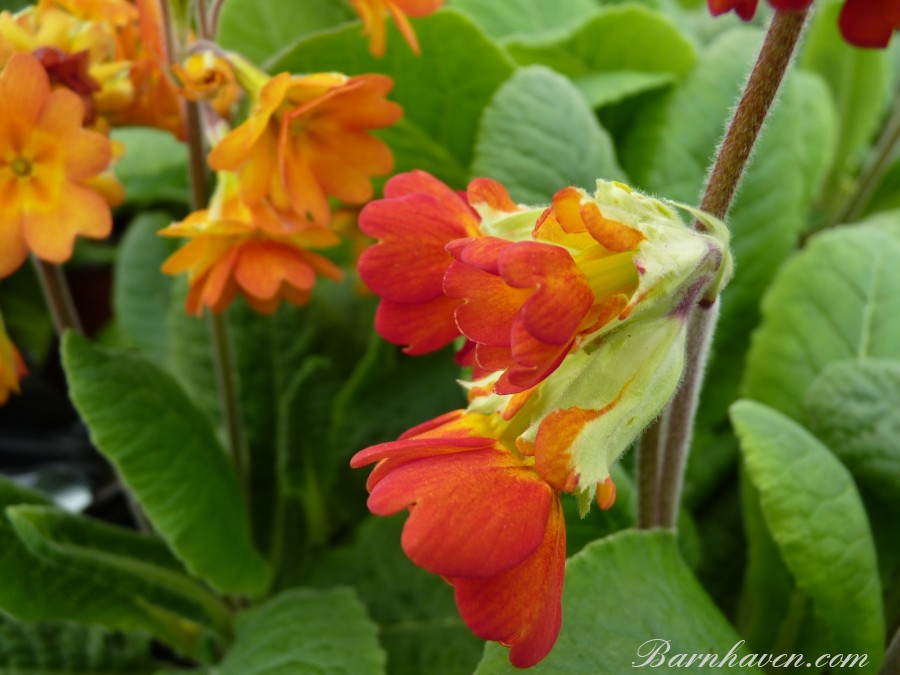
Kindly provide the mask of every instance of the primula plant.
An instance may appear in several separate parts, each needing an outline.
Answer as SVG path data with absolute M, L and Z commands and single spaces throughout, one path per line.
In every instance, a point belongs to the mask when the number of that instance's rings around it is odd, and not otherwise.
M 607 2 L 603 0 L 133 0 L 6 0 L 0 9 L 0 673 L 293 675 L 307 673 L 491 675 L 525 669 L 546 673 L 708 672 L 898 672 L 900 662 L 900 322 L 900 55 L 898 0 Z

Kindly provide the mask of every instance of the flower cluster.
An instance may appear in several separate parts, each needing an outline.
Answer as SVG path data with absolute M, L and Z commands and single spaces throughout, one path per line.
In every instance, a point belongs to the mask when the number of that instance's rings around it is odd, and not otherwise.
M 839 15 L 839 25 L 840 31 L 846 41 L 856 46 L 866 48 L 886 48 L 894 31 L 900 29 L 900 3 L 895 0 L 846 0 Z M 759 0 L 708 0 L 708 7 L 714 16 L 733 10 L 745 21 L 749 21 L 754 16 Z M 798 11 L 808 9 L 814 0 L 769 0 L 769 4 L 778 11 Z
M 165 263 L 163 271 L 172 275 L 188 271 L 191 286 L 185 306 L 190 313 L 200 313 L 204 305 L 218 313 L 227 307 L 239 290 L 255 310 L 271 314 L 283 299 L 302 306 L 308 299 L 317 275 L 339 279 L 340 269 L 308 249 L 332 246 L 340 241 L 332 226 L 333 200 L 352 205 L 363 204 L 374 196 L 370 177 L 390 173 L 394 162 L 389 147 L 370 133 L 394 123 L 402 115 L 401 107 L 385 98 L 393 83 L 383 75 L 347 76 L 339 73 L 281 74 L 269 77 L 236 54 L 196 53 L 178 71 L 188 97 L 208 103 L 212 113 L 225 114 L 233 104 L 237 85 L 250 96 L 252 108 L 245 122 L 221 134 L 208 156 L 208 164 L 218 172 L 218 186 L 209 208 L 198 211 L 160 233 L 192 240 Z
M 111 173 L 111 166 L 121 149 L 108 138 L 110 127 L 126 125 L 154 126 L 184 137 L 182 110 L 173 82 L 165 75 L 159 4 L 143 0 L 133 4 L 124 0 L 42 0 L 18 13 L 0 12 L 0 185 L 0 278 L 15 272 L 30 252 L 47 262 L 62 263 L 71 256 L 76 235 L 104 239 L 112 229 L 111 207 L 122 201 L 122 188 Z
M 353 467 L 379 462 L 369 478 L 370 510 L 385 515 L 408 507 L 411 513 L 403 533 L 403 548 L 415 563 L 451 581 L 462 617 L 478 636 L 509 645 L 512 664 L 525 668 L 545 657 L 559 630 L 565 534 L 558 498 L 563 491 L 577 495 L 583 514 L 595 498 L 606 509 L 616 497 L 608 468 L 658 414 L 674 392 L 683 371 L 686 318 L 695 305 L 713 301 L 732 274 L 725 226 L 707 215 L 685 207 L 705 229 L 697 232 L 684 224 L 670 206 L 618 183 L 599 181 L 593 196 L 573 186 L 559 190 L 548 207 L 518 206 L 498 182 L 474 179 L 463 196 L 424 172 L 414 172 L 393 177 L 385 186 L 385 197 L 366 206 L 359 217 L 362 231 L 380 241 L 360 257 L 360 276 L 381 299 L 375 328 L 410 354 L 428 353 L 461 338 L 458 361 L 473 368 L 468 407 L 411 430 L 398 441 L 368 448 L 352 458 Z

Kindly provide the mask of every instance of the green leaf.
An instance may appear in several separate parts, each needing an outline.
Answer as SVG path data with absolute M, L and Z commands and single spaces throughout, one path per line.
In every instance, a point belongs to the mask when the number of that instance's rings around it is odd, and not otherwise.
M 534 64 L 545 65 L 573 79 L 597 73 L 617 72 L 666 73 L 681 78 L 690 71 L 696 59 L 695 48 L 667 16 L 648 8 L 636 5 L 626 5 L 618 7 L 605 7 L 564 38 L 537 44 L 514 40 L 506 47 L 514 59 L 523 65 Z
M 821 75 L 827 83 L 832 100 L 836 103 L 839 123 L 836 157 L 823 197 L 825 204 L 838 205 L 849 191 L 843 177 L 856 171 L 880 123 L 891 93 L 891 69 L 888 55 L 885 50 L 855 48 L 847 43 L 838 32 L 838 17 L 842 3 L 834 1 L 819 4 L 799 60 L 801 66 Z
M 279 594 L 262 605 L 238 615 L 237 640 L 217 669 L 223 675 L 299 675 L 325 673 L 336 675 L 373 675 L 384 672 L 385 656 L 378 644 L 375 626 L 367 616 L 365 609 L 350 589 L 296 589 Z
M 900 542 L 897 537 L 897 523 L 900 519 L 900 407 L 900 362 L 881 359 L 836 362 L 825 367 L 806 392 L 804 410 L 807 427 L 829 446 L 856 479 L 869 515 L 877 549 L 879 566 L 886 590 L 885 601 L 889 623 L 900 617 Z
M 23 621 L 51 621 L 66 620 L 102 626 L 113 629 L 144 632 L 154 636 L 187 657 L 208 661 L 211 657 L 208 637 L 200 627 L 163 607 L 147 602 L 145 598 L 121 591 L 101 577 L 94 576 L 67 565 L 62 565 L 34 554 L 17 535 L 16 531 L 10 526 L 4 514 L 0 519 L 0 579 L 15 579 L 15 583 L 0 584 L 0 609 Z
M 671 532 L 630 530 L 618 533 L 590 545 L 567 562 L 565 586 L 563 593 L 563 625 L 558 641 L 549 656 L 531 670 L 535 674 L 584 673 L 619 675 L 636 667 L 657 667 L 663 663 L 682 672 L 707 673 L 714 657 L 734 665 L 728 672 L 755 673 L 761 672 L 741 660 L 747 657 L 737 635 L 706 594 L 681 558 L 674 536 Z M 506 649 L 493 643 L 488 645 L 476 675 L 518 672 L 509 663 Z M 706 668 L 699 665 L 705 656 L 707 660 Z
M 4 475 L 0 474 L 0 513 L 8 506 L 23 504 L 32 504 L 47 505 L 51 504 L 51 500 L 47 495 L 19 484 Z
M 797 587 L 811 602 L 813 615 L 831 634 L 819 637 L 830 649 L 847 654 L 868 654 L 869 664 L 862 672 L 875 672 L 882 656 L 885 630 L 875 549 L 865 511 L 851 476 L 829 450 L 798 424 L 773 409 L 745 399 L 731 406 L 732 420 L 738 435 L 749 477 L 758 491 L 763 516 L 785 563 L 795 579 Z
M 171 216 L 163 212 L 144 212 L 132 221 L 121 241 L 114 270 L 113 307 L 121 330 L 127 342 L 140 348 L 145 355 L 157 364 L 163 364 L 168 356 L 169 344 L 169 325 L 168 321 L 173 279 L 160 271 L 163 262 L 176 249 L 172 242 L 157 236 L 157 231 L 171 223 Z
M 249 527 L 237 478 L 206 417 L 193 405 L 173 379 L 139 356 L 97 348 L 81 336 L 69 333 L 63 340 L 63 360 L 73 402 L 88 426 L 95 446 L 110 460 L 159 533 L 191 572 L 207 580 L 221 592 L 258 593 L 266 587 L 270 573 L 251 543 Z
M 289 45 L 300 37 L 312 34 L 352 20 L 356 17 L 348 2 L 341 0 L 306 0 L 299 5 L 291 0 L 267 0 L 263 3 L 256 0 L 228 0 L 222 7 L 215 41 L 224 48 L 234 50 L 256 63 L 261 64 L 276 55 L 285 45 Z M 357 23 L 352 28 L 361 43 L 366 44 L 367 40 L 361 36 L 362 26 Z
M 439 415 L 465 406 L 465 399 L 456 379 L 459 375 L 459 370 L 447 349 L 428 355 L 409 357 L 401 354 L 399 348 L 389 344 L 373 333 L 365 356 L 358 364 L 353 374 L 336 397 L 333 414 L 331 445 L 337 455 L 334 459 L 348 462 L 352 454 L 372 444 L 392 440 L 409 428 Z
M 422 48 L 421 56 L 414 55 L 395 33 L 390 36 L 386 57 L 379 59 L 372 58 L 356 24 L 323 34 L 302 39 L 283 53 L 271 66 L 272 71 L 308 72 L 337 70 L 349 74 L 380 72 L 392 77 L 395 85 L 389 97 L 404 107 L 404 123 L 386 131 L 385 136 L 395 152 L 395 173 L 423 167 L 434 171 L 436 176 L 457 187 L 463 186 L 472 157 L 480 115 L 498 87 L 512 73 L 512 65 L 505 54 L 466 16 L 452 10 L 444 10 L 415 21 L 415 29 Z M 446 45 L 465 45 L 453 50 Z M 438 162 L 446 158 L 444 167 Z
M 117 128 L 111 134 L 112 139 L 123 144 L 125 152 L 115 165 L 115 173 L 123 185 L 127 202 L 138 205 L 147 205 L 168 202 L 187 205 L 189 195 L 187 168 L 187 147 L 167 132 L 148 128 Z
M 858 481 L 869 487 L 882 498 L 888 501 L 896 501 L 900 490 L 900 388 L 900 362 L 881 359 L 835 362 L 825 367 L 806 392 L 804 410 L 808 428 L 828 445 Z
M 405 518 L 405 513 L 390 518 L 368 517 L 359 527 L 351 544 L 331 550 L 322 557 L 309 573 L 308 583 L 320 587 L 344 584 L 353 586 L 379 626 L 380 638 L 388 653 L 388 672 L 392 675 L 419 675 L 425 673 L 439 673 L 443 675 L 469 675 L 477 663 L 483 650 L 483 643 L 466 628 L 456 611 L 452 588 L 441 579 L 413 565 L 405 556 L 400 545 L 400 534 Z
M 547 203 L 557 191 L 568 185 L 575 185 L 593 191 L 597 178 L 622 179 L 623 173 L 616 161 L 612 141 L 582 97 L 567 79 L 540 65 L 520 69 L 502 85 L 484 112 L 472 167 L 473 176 L 488 176 L 501 182 L 509 191 L 514 200 L 529 203 Z
M 449 6 L 456 8 L 472 17 L 491 36 L 497 39 L 513 38 L 528 39 L 539 39 L 571 28 L 583 21 L 584 17 L 597 10 L 597 3 L 593 0 L 560 0 L 550 3 L 540 0 L 507 0 L 503 2 L 484 2 L 480 0 L 451 0 Z
M 622 101 L 632 96 L 664 87 L 670 85 L 675 82 L 677 78 L 675 74 L 665 72 L 614 71 L 610 72 L 594 73 L 574 78 L 573 83 L 592 108 L 596 109 Z
M 900 267 L 894 264 L 900 254 L 900 211 L 871 217 L 866 223 L 824 232 L 811 239 L 807 248 L 785 264 L 763 300 L 761 325 L 754 334 L 743 385 L 745 395 L 768 405 L 797 420 L 802 419 L 804 395 L 807 389 L 828 364 L 840 361 L 873 358 L 900 359 L 900 291 Z
M 149 655 L 150 639 L 144 635 L 113 632 L 100 628 L 60 622 L 25 623 L 0 613 L 0 675 L 142 675 L 154 671 Z

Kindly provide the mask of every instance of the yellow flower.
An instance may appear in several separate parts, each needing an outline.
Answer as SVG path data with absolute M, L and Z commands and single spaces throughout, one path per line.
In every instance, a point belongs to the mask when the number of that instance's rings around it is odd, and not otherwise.
M 106 169 L 112 158 L 111 142 L 104 135 L 82 128 L 84 112 L 81 98 L 63 87 L 52 92 L 47 72 L 31 54 L 20 53 L 12 56 L 0 76 L 0 278 L 9 275 L 21 265 L 29 250 L 43 260 L 59 263 L 69 259 L 77 234 L 99 239 L 108 236 L 112 225 L 110 209 L 105 199 L 88 184 Z

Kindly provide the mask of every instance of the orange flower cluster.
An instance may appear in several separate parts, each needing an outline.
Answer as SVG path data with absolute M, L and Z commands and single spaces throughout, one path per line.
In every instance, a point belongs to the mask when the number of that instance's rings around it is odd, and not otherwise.
M 35 54 L 46 68 L 54 85 L 65 86 L 83 98 L 87 113 L 86 123 L 106 132 L 111 126 L 151 126 L 169 131 L 180 138 L 184 138 L 184 121 L 176 87 L 165 71 L 167 61 L 162 34 L 161 11 L 157 0 L 137 0 L 133 3 L 126 0 L 41 0 L 15 15 L 7 11 L 0 13 L 0 66 L 14 53 L 27 52 Z
M 242 124 L 224 134 L 209 153 L 208 162 L 219 174 L 219 186 L 210 208 L 190 215 L 186 220 L 160 233 L 166 236 L 189 237 L 191 241 L 167 261 L 162 270 L 170 275 L 188 271 L 191 284 L 186 310 L 200 314 L 204 305 L 220 313 L 240 291 L 252 307 L 263 313 L 274 312 L 282 298 L 299 306 L 307 302 L 317 274 L 338 280 L 341 271 L 308 248 L 330 246 L 340 242 L 332 227 L 334 201 L 359 206 L 373 197 L 372 176 L 390 173 L 394 160 L 388 147 L 369 132 L 395 123 L 403 113 L 399 106 L 384 99 L 393 84 L 389 78 L 379 75 L 346 76 L 338 73 L 321 73 L 298 76 L 283 72 L 270 78 L 237 55 L 223 57 L 197 53 L 178 71 L 188 97 L 209 100 L 211 107 L 221 113 L 232 105 L 234 82 L 239 83 L 253 100 L 249 116 Z

